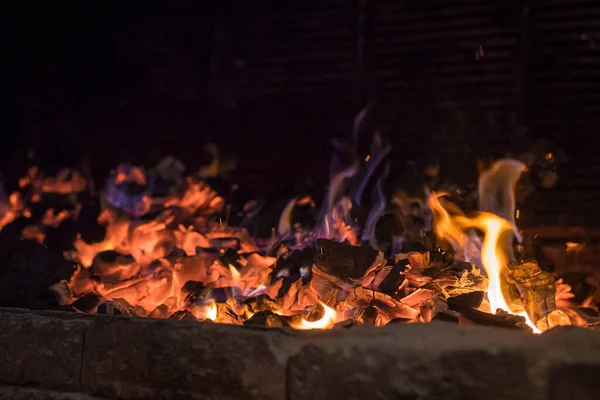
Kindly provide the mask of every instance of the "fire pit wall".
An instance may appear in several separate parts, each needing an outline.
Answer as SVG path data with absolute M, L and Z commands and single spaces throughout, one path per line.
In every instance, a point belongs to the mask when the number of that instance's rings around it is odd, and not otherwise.
M 314 332 L 267 329 L 263 330 L 208 323 L 119 317 L 94 316 L 57 312 L 35 312 L 17 309 L 0 309 L 0 399 L 148 399 L 152 398 L 223 399 L 387 399 L 586 399 L 597 398 L 600 393 L 600 335 L 597 331 L 574 328 L 559 328 L 537 336 L 514 330 L 461 326 L 440 322 L 428 324 L 393 324 L 380 328 L 364 327 Z

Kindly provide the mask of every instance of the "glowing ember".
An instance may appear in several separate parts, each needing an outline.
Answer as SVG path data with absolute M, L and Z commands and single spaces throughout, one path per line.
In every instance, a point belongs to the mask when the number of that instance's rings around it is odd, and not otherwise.
M 324 311 L 322 317 L 315 321 L 308 321 L 302 317 L 300 322 L 290 324 L 293 328 L 301 330 L 326 329 L 332 328 L 336 322 L 337 314 L 335 310 L 329 307 L 323 303 L 319 301 L 319 305 Z
M 332 164 L 331 183 L 319 213 L 312 197 L 300 193 L 282 200 L 268 238 L 257 234 L 266 204 L 254 200 L 237 209 L 197 176 L 185 178 L 179 175 L 184 167 L 173 158 L 150 170 L 126 164 L 118 166 L 108 179 L 92 224 L 101 234 L 91 238 L 81 217 L 90 213 L 83 195 L 94 186 L 77 171 L 63 170 L 55 177 L 45 177 L 34 167 L 20 181 L 20 190 L 0 199 L 0 228 L 25 219 L 19 236 L 45 243 L 51 235 L 69 221 L 82 229 L 64 256 L 75 264 L 71 280 L 58 282 L 51 287 L 61 303 L 86 312 L 108 312 L 115 309 L 121 314 L 157 318 L 176 318 L 232 324 L 258 324 L 271 327 L 289 326 L 299 330 L 330 329 L 342 321 L 379 326 L 398 319 L 407 322 L 428 322 L 449 311 L 450 298 L 466 294 L 482 295 L 486 289 L 491 311 L 502 310 L 512 313 L 500 283 L 506 268 L 514 259 L 512 244 L 514 237 L 519 237 L 515 224 L 514 186 L 525 166 L 514 160 L 502 160 L 481 174 L 479 189 L 481 212 L 469 218 L 435 192 L 428 199 L 401 194 L 388 203 L 384 186 L 390 169 L 387 158 L 391 149 L 379 134 L 374 136 L 370 153 L 344 163 L 337 157 Z M 430 245 L 428 251 L 411 251 L 411 241 L 420 240 L 423 247 L 425 232 L 430 231 L 454 249 L 441 252 Z M 385 217 L 396 227 L 388 239 L 377 231 Z M 303 210 L 316 217 L 303 220 L 295 218 Z M 524 312 L 518 311 L 534 331 L 539 330 Z M 433 213 L 433 226 L 427 221 L 420 226 L 410 221 L 430 218 Z M 350 144 L 339 148 L 354 149 L 358 138 L 356 131 Z M 364 210 L 369 205 L 363 219 L 354 216 L 356 208 Z M 32 204 L 52 204 L 41 211 L 33 208 Z M 228 224 L 236 209 L 238 225 Z M 203 169 L 203 176 L 214 176 L 210 169 Z M 551 327 L 555 322 L 544 320 L 542 326 Z M 372 199 L 370 204 L 364 199 L 368 193 Z M 564 285 L 560 296 L 566 298 Z M 582 319 L 571 313 L 580 324 Z M 485 278 L 478 267 L 485 269 Z

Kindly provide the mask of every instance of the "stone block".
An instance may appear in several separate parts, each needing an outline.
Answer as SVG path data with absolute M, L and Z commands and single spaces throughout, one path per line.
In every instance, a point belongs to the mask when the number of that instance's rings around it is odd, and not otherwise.
M 222 400 L 239 398 L 268 400 L 285 399 L 285 354 L 277 342 L 285 339 L 281 332 L 274 330 L 257 330 L 234 326 L 195 322 L 118 317 L 97 318 L 86 335 L 82 381 L 82 388 L 90 394 L 119 399 L 180 398 L 209 400 L 214 399 Z
M 61 319 L 34 313 L 16 312 L 9 312 L 0 309 L 0 384 L 9 385 L 32 385 L 51 389 L 77 391 L 79 388 L 85 329 L 90 325 L 87 321 L 76 319 Z

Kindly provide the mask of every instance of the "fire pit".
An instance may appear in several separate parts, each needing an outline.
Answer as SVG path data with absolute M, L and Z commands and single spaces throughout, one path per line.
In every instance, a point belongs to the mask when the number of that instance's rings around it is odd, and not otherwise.
M 363 159 L 357 151 L 364 112 L 357 117 L 355 132 L 347 143 L 337 143 L 328 189 L 321 206 L 306 192 L 273 201 L 255 200 L 239 203 L 236 187 L 219 178 L 219 161 L 185 178 L 183 164 L 170 157 L 149 171 L 129 164 L 118 165 L 98 194 L 91 180 L 78 171 L 65 169 L 49 177 L 33 166 L 19 182 L 19 189 L 2 200 L 0 263 L 0 305 L 17 308 L 2 310 L 0 344 L 4 357 L 1 372 L 4 397 L 79 398 L 81 393 L 110 398 L 444 398 L 586 398 L 599 390 L 594 375 L 600 371 L 600 338 L 595 331 L 600 325 L 593 281 L 553 273 L 534 236 L 518 229 L 514 190 L 527 165 L 515 159 L 500 159 L 481 172 L 477 190 L 469 193 L 462 188 L 425 183 L 416 191 L 386 190 L 391 148 L 380 134 L 373 135 L 369 154 Z M 485 325 L 493 329 L 460 325 Z M 573 242 L 566 250 L 578 250 Z M 564 328 L 573 325 L 592 329 Z M 541 338 L 530 334 L 546 332 Z

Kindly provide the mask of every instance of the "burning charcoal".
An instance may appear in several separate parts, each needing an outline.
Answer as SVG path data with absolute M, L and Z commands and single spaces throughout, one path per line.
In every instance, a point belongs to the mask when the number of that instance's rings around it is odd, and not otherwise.
M 408 323 L 413 322 L 413 320 L 405 318 L 393 318 L 387 323 L 390 324 L 404 324 Z
M 373 306 L 369 306 L 361 311 L 358 316 L 357 321 L 363 324 L 367 325 L 376 326 L 379 312 L 378 308 Z
M 269 310 L 263 310 L 265 311 L 260 311 L 254 314 L 251 318 L 244 322 L 244 325 L 249 326 L 259 326 L 264 327 L 275 328 L 288 327 L 289 325 L 286 317 L 278 315 Z
M 395 255 L 394 258 L 396 263 L 400 262 L 401 260 L 408 259 L 411 269 L 415 269 L 418 270 L 426 268 L 430 265 L 432 258 L 432 254 L 434 254 L 434 258 L 436 253 L 426 252 L 410 252 L 408 253 L 400 253 Z
M 14 243 L 4 242 L 0 245 L 0 306 L 9 307 L 17 307 L 33 309 L 47 309 L 59 306 L 56 297 L 49 289 L 51 285 L 62 280 L 68 280 L 74 269 L 72 265 L 59 254 L 32 240 L 25 240 Z
M 74 302 L 72 304 L 73 307 L 78 310 L 87 313 L 93 313 L 97 311 L 98 306 L 103 300 L 103 298 L 95 293 L 91 292 L 86 294 L 78 299 Z
M 155 318 L 159 319 L 168 318 L 169 316 L 169 308 L 166 304 L 162 304 L 158 306 L 149 314 L 149 318 Z
M 337 323 L 334 325 L 334 329 L 352 329 L 360 326 L 360 324 L 357 324 L 355 320 L 354 322 L 352 319 L 348 319 Z
M 93 261 L 90 269 L 94 275 L 100 278 L 101 282 L 108 284 L 115 283 L 132 278 L 139 273 L 140 267 L 131 255 L 123 255 L 113 250 L 108 250 L 97 254 Z
M 315 265 L 322 269 L 327 273 L 343 279 L 360 279 L 371 266 L 379 264 L 383 264 L 385 260 L 383 253 L 379 251 L 366 247 L 358 247 L 325 239 L 317 239 L 317 251 L 315 259 Z
M 62 280 L 50 286 L 50 290 L 56 295 L 57 301 L 59 305 L 65 305 L 73 303 L 73 294 L 69 285 L 66 280 Z
M 553 328 L 557 326 L 567 326 L 572 325 L 571 321 L 568 315 L 562 311 L 557 309 L 552 311 L 547 315 L 536 322 L 536 325 L 538 329 L 543 332 Z
M 458 304 L 448 304 L 450 310 L 455 311 L 468 320 L 478 325 L 499 327 L 517 329 L 532 330 L 527 325 L 524 317 L 506 313 L 501 310 L 496 314 L 485 313 L 472 308 L 463 306 Z
M 302 280 L 298 279 L 290 284 L 287 288 L 282 286 L 278 292 L 278 298 L 279 302 L 283 307 L 285 309 L 290 309 L 297 301 L 297 296 L 300 289 L 302 285 Z
M 382 292 L 394 297 L 402 284 L 406 279 L 405 272 L 409 263 L 407 259 L 401 260 L 397 263 L 394 266 L 384 280 L 379 284 L 378 289 Z
M 295 250 L 286 258 L 280 257 L 277 261 L 271 277 L 272 282 L 283 277 L 282 285 L 278 292 L 278 297 L 282 297 L 289 290 L 291 285 L 299 279 L 302 279 L 302 284 L 308 283 L 312 277 L 312 265 L 315 255 L 315 251 L 312 249 L 304 249 L 302 250 Z M 303 274 L 303 267 L 308 272 Z
M 413 320 L 418 316 L 418 311 L 402 302 L 397 300 L 386 294 L 379 292 L 363 288 L 359 286 L 348 290 L 348 296 L 345 300 L 345 304 L 350 307 L 368 307 L 374 305 L 381 309 L 390 309 L 394 316 Z
M 244 303 L 248 305 L 251 311 L 257 313 L 261 311 L 264 311 L 276 309 L 279 307 L 277 302 L 269 297 L 267 294 L 262 294 L 256 297 L 252 297 L 245 300 Z
M 460 315 L 458 312 L 450 310 L 445 310 L 447 311 L 442 311 L 437 313 L 435 317 L 433 317 L 434 322 L 435 321 L 440 321 L 453 323 L 457 324 L 459 323 Z
M 542 271 L 536 261 L 525 261 L 509 265 L 508 270 L 508 274 L 511 281 L 510 283 L 515 285 L 519 292 L 523 303 L 524 308 L 531 320 L 535 323 L 546 316 L 552 311 L 556 309 L 555 298 L 556 289 L 555 280 L 552 274 Z
M 184 285 L 181 289 L 181 294 L 184 299 L 184 307 L 186 308 L 197 301 L 197 300 L 205 295 L 205 288 L 202 282 L 188 281 Z
M 220 323 L 240 325 L 243 324 L 243 320 L 233 309 L 230 305 L 225 302 L 216 303 L 217 313 L 216 318 L 213 320 Z
M 237 238 L 214 238 L 216 239 L 211 239 L 211 247 L 218 249 L 237 250 L 241 249 L 240 248 L 240 240 Z
M 219 255 L 219 259 L 224 266 L 233 265 L 238 271 L 243 268 L 239 261 L 241 257 L 238 252 L 231 248 L 228 248 L 220 257 Z
M 136 316 L 136 312 L 134 308 L 128 302 L 123 299 L 113 299 L 104 301 L 98 305 L 97 314 L 102 314 L 116 316 Z
M 463 307 L 468 307 L 476 309 L 480 306 L 485 296 L 485 292 L 481 291 L 475 291 L 473 292 L 467 293 L 452 297 L 448 298 L 447 302 L 449 306 L 452 304 L 456 304 Z
M 177 311 L 170 316 L 169 319 L 172 319 L 182 321 L 198 321 L 198 319 L 190 312 L 186 310 L 179 310 L 181 311 Z

